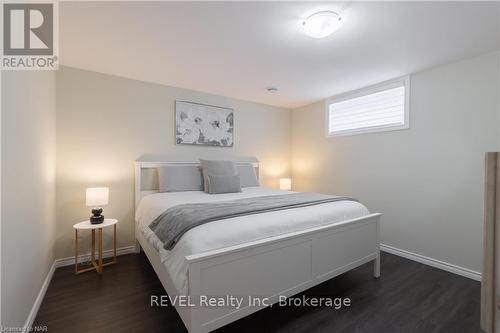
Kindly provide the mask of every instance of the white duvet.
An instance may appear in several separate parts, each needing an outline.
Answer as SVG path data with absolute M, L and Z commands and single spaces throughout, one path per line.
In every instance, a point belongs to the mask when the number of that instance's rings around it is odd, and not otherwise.
M 176 205 L 186 203 L 198 203 L 233 200 L 251 197 L 294 193 L 263 187 L 247 187 L 240 193 L 216 194 L 209 194 L 199 191 L 174 192 L 151 194 L 142 199 L 136 211 L 136 220 L 147 241 L 159 251 L 160 257 L 179 293 L 184 295 L 188 295 L 188 267 L 185 257 L 189 255 L 235 245 L 318 226 L 337 223 L 345 220 L 359 217 L 369 214 L 368 209 L 362 204 L 352 201 L 340 201 L 305 207 L 238 217 L 207 223 L 192 229 L 184 234 L 171 251 L 165 250 L 162 243 L 148 227 L 151 222 L 167 209 Z

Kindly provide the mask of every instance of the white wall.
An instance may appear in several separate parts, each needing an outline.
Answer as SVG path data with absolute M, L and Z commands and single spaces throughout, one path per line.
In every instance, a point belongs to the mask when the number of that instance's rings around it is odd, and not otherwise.
M 257 156 L 262 163 L 262 175 L 266 185 L 277 186 L 279 177 L 290 175 L 290 131 L 291 114 L 289 110 L 192 91 L 65 67 L 61 67 L 57 75 L 57 258 L 73 256 L 72 224 L 88 218 L 90 211 L 85 205 L 85 187 L 102 185 L 110 187 L 110 205 L 104 208 L 104 215 L 118 218 L 118 247 L 134 245 L 134 160 L 143 153 L 179 154 L 200 157 L 234 155 Z M 235 108 L 235 143 L 234 148 L 178 146 L 174 145 L 174 102 L 178 99 Z M 105 247 L 110 248 L 110 237 Z
M 497 89 L 498 87 L 497 94 L 497 99 L 498 117 L 498 125 L 499 131 L 497 139 L 498 144 L 497 145 L 497 151 L 500 151 L 500 50 L 497 54 L 497 68 L 498 66 L 497 75 Z M 499 19 L 500 17 L 500 5 L 499 7 Z M 500 30 L 500 25 L 499 28 Z
M 26 320 L 54 259 L 55 225 L 55 155 L 56 151 L 55 134 L 56 115 L 55 108 L 55 73 L 51 71 L 22 71 L 12 72 L 6 71 L 2 73 L 1 166 L 1 192 L 2 247 L 1 294 L 2 326 L 22 327 Z
M 482 244 L 484 152 L 497 149 L 499 127 L 498 116 L 498 53 L 491 53 L 479 57 L 431 69 L 411 76 L 411 118 L 409 130 L 330 138 L 325 138 L 324 127 L 324 101 L 294 110 L 292 118 L 292 167 L 294 190 L 315 191 L 353 196 L 366 204 L 371 211 L 384 213 L 382 225 L 382 243 L 476 271 L 481 271 L 482 261 Z

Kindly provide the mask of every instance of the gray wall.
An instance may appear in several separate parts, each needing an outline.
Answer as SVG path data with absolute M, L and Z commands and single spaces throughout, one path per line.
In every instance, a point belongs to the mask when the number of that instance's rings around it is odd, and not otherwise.
M 23 326 L 52 264 L 54 260 L 55 222 L 55 155 L 56 151 L 55 134 L 55 72 L 47 71 L 3 71 L 2 78 L 1 160 L 2 234 L 1 245 L 2 263 L 1 278 L 2 326 Z
M 118 247 L 134 245 L 134 160 L 143 153 L 169 153 L 201 157 L 236 155 L 257 156 L 262 163 L 263 184 L 277 187 L 279 176 L 290 176 L 290 131 L 291 114 L 289 110 L 192 91 L 65 67 L 61 67 L 57 75 L 57 258 L 73 256 L 72 225 L 88 217 L 90 211 L 85 205 L 85 188 L 92 186 L 110 186 L 110 204 L 104 208 L 104 215 L 118 218 Z M 179 146 L 174 145 L 174 99 L 178 99 L 235 108 L 235 148 L 222 148 Z M 110 237 L 106 237 L 105 248 L 110 248 Z
M 294 190 L 316 191 L 354 196 L 366 204 L 371 211 L 384 213 L 382 225 L 382 242 L 388 245 L 477 271 L 482 269 L 482 244 L 484 153 L 497 149 L 499 125 L 498 120 L 498 53 L 490 53 L 482 56 L 417 73 L 411 77 L 411 118 L 409 130 L 330 138 L 325 138 L 324 127 L 324 101 L 294 110 L 292 118 L 292 163 Z

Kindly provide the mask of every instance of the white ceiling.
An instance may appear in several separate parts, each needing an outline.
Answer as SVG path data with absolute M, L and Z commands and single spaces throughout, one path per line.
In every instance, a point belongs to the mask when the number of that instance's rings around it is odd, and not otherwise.
M 499 3 L 461 2 L 362 2 L 321 4 L 309 2 L 182 2 L 60 2 L 60 61 L 64 65 L 131 78 L 290 108 L 297 107 L 336 94 L 438 65 L 484 53 L 499 48 Z M 304 35 L 300 27 L 300 18 L 318 9 L 341 10 L 346 22 L 339 31 L 324 39 L 313 39 Z M 271 94 L 265 90 L 269 86 L 279 86 L 279 93 Z

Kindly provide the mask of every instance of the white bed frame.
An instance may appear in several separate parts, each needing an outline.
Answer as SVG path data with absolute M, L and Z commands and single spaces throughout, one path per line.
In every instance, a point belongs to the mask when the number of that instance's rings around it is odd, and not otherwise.
M 279 295 L 291 296 L 368 262 L 374 261 L 374 276 L 378 278 L 380 274 L 380 214 L 376 213 L 359 218 L 348 220 L 330 225 L 317 227 L 229 247 L 187 256 L 189 279 L 189 295 L 195 304 L 200 295 L 217 296 L 228 295 L 265 297 L 270 299 L 267 305 L 277 302 Z M 220 308 L 176 306 L 177 311 L 189 332 L 208 332 L 235 321 L 265 307 L 245 305 L 238 309 L 229 307 Z M 179 295 L 157 251 L 143 236 L 136 221 L 135 233 L 137 241 L 137 252 L 142 248 L 169 296 L 174 297 Z M 137 206 L 141 198 L 157 191 L 153 190 L 142 190 L 141 179 L 142 170 L 168 165 L 198 165 L 198 161 L 186 161 L 144 158 L 135 162 L 135 202 Z M 259 164 L 256 160 L 251 163 L 259 172 Z

